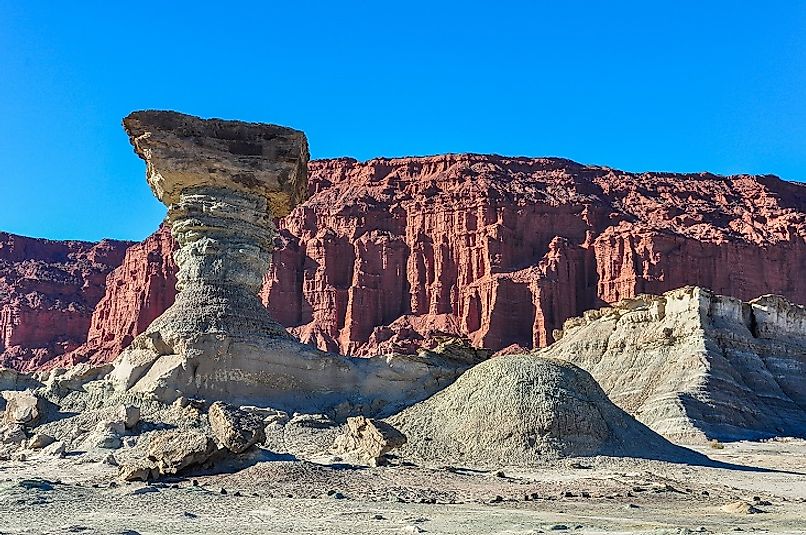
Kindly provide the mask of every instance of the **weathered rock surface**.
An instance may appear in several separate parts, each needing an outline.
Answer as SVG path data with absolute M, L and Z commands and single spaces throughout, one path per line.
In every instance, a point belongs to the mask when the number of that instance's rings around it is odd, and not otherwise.
M 106 275 L 120 264 L 129 242 L 106 240 L 96 243 L 73 241 L 56 241 L 23 237 L 0 231 L 0 366 L 25 371 L 45 367 L 52 359 L 72 350 L 85 342 L 94 307 L 104 294 Z
M 24 424 L 28 425 L 37 423 L 41 415 L 42 409 L 42 403 L 39 397 L 29 390 L 23 391 L 3 391 L 2 395 L 6 402 L 4 416 L 5 423 L 14 424 Z
M 468 370 L 454 383 L 430 398 L 386 419 L 408 438 L 401 450 L 402 457 L 430 464 L 468 465 L 488 467 L 537 464 L 541 459 L 571 456 L 613 455 L 674 460 L 683 460 L 692 453 L 673 445 L 613 404 L 587 372 L 565 361 L 526 355 L 518 355 L 490 359 Z
M 692 283 L 744 299 L 772 292 L 806 304 L 806 281 L 799 275 L 806 267 L 806 187 L 767 176 L 650 173 L 634 174 L 557 159 L 462 155 L 447 155 L 421 158 L 377 159 L 361 163 L 346 158 L 310 162 L 308 188 L 312 196 L 280 221 L 272 265 L 260 294 L 274 318 L 303 340 L 323 349 L 365 355 L 391 351 L 413 353 L 439 335 L 467 336 L 473 344 L 498 350 L 514 344 L 527 348 L 547 345 L 564 320 L 595 307 L 644 293 L 659 293 Z M 163 230 L 161 241 L 150 238 L 130 268 L 120 267 L 94 320 L 85 356 L 97 351 L 96 362 L 111 358 L 173 301 L 171 240 Z M 99 335 L 107 349 L 94 350 Z
M 157 231 L 142 242 L 129 247 L 126 251 L 122 264 L 112 271 L 106 281 L 106 291 L 94 310 L 85 343 L 53 362 L 52 366 L 71 366 L 82 361 L 97 364 L 111 361 L 174 302 L 176 291 L 176 265 L 173 256 L 177 244 L 164 223 Z
M 738 299 L 718 295 L 698 287 L 687 287 L 656 296 L 646 295 L 622 302 L 612 307 L 589 311 L 584 316 L 567 320 L 564 329 L 556 334 L 560 341 L 541 351 L 541 355 L 566 359 L 589 371 L 616 404 L 659 433 L 677 441 L 702 442 L 711 439 L 725 440 L 756 439 L 774 436 L 806 436 L 806 309 L 777 296 L 766 295 L 745 303 Z
M 363 416 L 348 417 L 343 433 L 336 437 L 331 452 L 341 456 L 345 456 L 362 464 L 368 464 L 373 467 L 383 463 L 384 455 L 406 443 L 406 437 L 400 432 L 388 423 L 378 420 L 369 419 Z
M 417 158 L 375 159 L 362 163 L 349 159 L 311 161 L 309 183 L 311 197 L 280 222 L 278 246 L 263 294 L 274 317 L 304 341 L 331 350 L 363 355 L 374 354 L 386 340 L 400 340 L 398 325 L 408 330 L 408 336 L 427 339 L 429 329 L 467 336 L 473 344 L 497 350 L 516 343 L 528 348 L 547 345 L 564 320 L 598 306 L 643 293 L 659 293 L 692 283 L 746 300 L 765 293 L 779 293 L 798 303 L 806 301 L 806 187 L 769 176 L 651 173 L 637 174 L 550 158 L 515 158 L 465 154 Z
M 223 446 L 233 453 L 238 454 L 243 452 L 264 438 L 264 430 L 265 424 L 261 418 L 253 413 L 246 412 L 221 402 L 215 402 L 209 407 L 208 418 L 213 434 Z
M 135 112 L 123 121 L 135 150 L 147 163 L 147 180 L 158 197 L 168 205 L 168 221 L 179 248 L 175 255 L 179 292 L 173 305 L 160 316 L 120 355 L 110 376 L 120 391 L 151 393 L 168 402 L 183 397 L 261 405 L 302 412 L 337 411 L 374 413 L 425 398 L 452 380 L 472 363 L 472 357 L 458 362 L 455 355 L 418 355 L 414 357 L 384 356 L 371 359 L 356 359 L 325 353 L 297 342 L 272 318 L 257 296 L 270 263 L 274 232 L 272 214 L 281 215 L 297 202 L 305 189 L 307 142 L 301 132 L 279 126 L 202 119 L 169 112 Z

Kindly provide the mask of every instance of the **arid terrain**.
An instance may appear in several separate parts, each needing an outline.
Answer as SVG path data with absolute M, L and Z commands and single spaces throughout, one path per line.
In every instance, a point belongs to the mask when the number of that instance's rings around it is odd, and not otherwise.
M 168 211 L 164 226 L 142 244 L 51 242 L 3 234 L 0 241 L 0 452 L 0 533 L 105 533 L 122 535 L 176 533 L 657 533 L 806 533 L 806 312 L 802 274 L 806 255 L 806 189 L 768 176 L 633 174 L 561 160 L 466 155 L 358 162 L 342 159 L 310 163 L 305 133 L 276 125 L 194 117 L 173 111 L 134 111 L 122 121 L 132 147 L 146 165 L 146 181 Z
M 266 461 L 231 475 L 194 475 L 152 483 L 120 483 L 115 468 L 101 462 L 74 461 L 69 458 L 5 463 L 0 468 L 0 533 L 102 533 L 106 534 L 219 533 L 326 533 L 331 534 L 430 533 L 441 534 L 626 533 L 712 533 L 757 532 L 781 534 L 806 533 L 806 440 L 776 440 L 725 444 L 723 449 L 698 447 L 714 461 L 715 466 L 681 465 L 657 461 L 597 457 L 557 461 L 532 469 L 511 469 L 502 461 L 500 469 L 487 471 L 464 470 L 460 467 L 425 468 L 413 466 L 394 466 L 371 468 L 328 466 L 299 461 Z M 727 512 L 722 508 L 741 500 L 759 512 Z

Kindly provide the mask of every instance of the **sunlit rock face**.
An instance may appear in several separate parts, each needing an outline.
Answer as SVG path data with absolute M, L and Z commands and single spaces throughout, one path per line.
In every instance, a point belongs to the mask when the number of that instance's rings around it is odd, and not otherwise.
M 129 242 L 106 240 L 96 243 L 77 241 L 61 241 L 31 238 L 0 232 L 0 366 L 27 372 L 43 367 L 85 342 L 95 306 L 104 295 L 107 275 L 121 264 Z
M 234 401 L 265 402 L 275 407 L 299 410 L 354 412 L 377 412 L 398 402 L 415 402 L 451 380 L 471 363 L 438 358 L 402 359 L 395 357 L 352 359 L 322 352 L 296 341 L 270 315 L 257 295 L 270 264 L 274 234 L 273 216 L 282 215 L 299 201 L 306 190 L 307 142 L 302 132 L 280 126 L 195 118 L 171 112 L 134 112 L 123 123 L 137 154 L 146 161 L 148 181 L 157 197 L 168 206 L 168 223 L 179 247 L 174 256 L 178 268 L 176 301 L 117 358 L 112 376 L 119 389 L 151 392 L 168 402 L 182 395 Z
M 659 295 L 644 295 L 567 320 L 562 330 L 555 333 L 558 341 L 539 355 L 566 359 L 589 371 L 615 403 L 657 432 L 677 441 L 700 442 L 711 439 L 726 440 L 767 438 L 773 436 L 806 436 L 806 309 L 779 296 L 767 295 L 745 302 L 696 287 L 686 287 Z

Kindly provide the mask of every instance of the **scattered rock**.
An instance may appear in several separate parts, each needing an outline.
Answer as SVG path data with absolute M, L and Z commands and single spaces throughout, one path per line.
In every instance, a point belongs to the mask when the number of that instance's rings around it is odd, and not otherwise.
M 383 463 L 384 455 L 392 450 L 401 446 L 406 443 L 406 436 L 386 422 L 369 419 L 362 416 L 348 418 L 344 433 L 337 436 L 331 449 L 334 454 L 347 455 L 358 459 L 362 463 L 374 466 Z
M 209 422 L 215 437 L 225 447 L 233 453 L 240 454 L 253 445 L 263 440 L 264 436 L 264 422 L 259 416 L 219 402 L 214 402 L 208 412 Z
M 150 438 L 148 446 L 148 459 L 153 462 L 161 475 L 175 474 L 189 466 L 202 464 L 214 454 L 217 448 L 213 439 L 203 432 L 192 430 L 171 430 Z
M 123 422 L 113 421 L 100 421 L 96 426 L 94 430 L 83 440 L 82 445 L 85 449 L 117 449 L 122 447 L 121 435 L 125 433 L 125 427 Z
M 118 409 L 117 414 L 118 419 L 123 422 L 125 429 L 132 429 L 139 421 L 141 416 L 139 407 L 132 405 L 121 404 Z
M 66 448 L 64 442 L 60 441 L 56 441 L 42 449 L 42 453 L 49 455 L 58 456 L 60 457 L 64 455 Z
M 721 507 L 721 510 L 726 513 L 742 515 L 762 513 L 763 511 L 757 508 L 753 505 L 748 502 L 740 500 L 725 505 Z
M 35 433 L 28 441 L 26 445 L 29 449 L 41 449 L 55 442 L 56 440 L 55 438 L 49 435 L 42 433 Z
M 159 473 L 156 463 L 146 459 L 138 459 L 126 463 L 119 466 L 118 477 L 125 481 L 146 481 L 158 477 Z
M 40 398 L 30 391 L 5 391 L 1 394 L 6 401 L 6 407 L 4 415 L 4 419 L 7 423 L 32 425 L 38 422 L 41 414 L 42 404 Z

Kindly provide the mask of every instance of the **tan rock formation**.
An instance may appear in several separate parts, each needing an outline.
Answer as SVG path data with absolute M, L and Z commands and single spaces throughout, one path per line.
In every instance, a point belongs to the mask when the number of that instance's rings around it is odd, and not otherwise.
M 747 303 L 695 287 L 687 287 L 656 296 L 644 295 L 567 320 L 563 330 L 554 334 L 560 340 L 538 354 L 566 359 L 588 370 L 616 404 L 659 433 L 678 441 L 701 442 L 711 439 L 727 440 L 760 438 L 783 435 L 806 437 L 806 309 L 777 296 L 762 296 Z
M 273 216 L 284 215 L 306 192 L 307 141 L 301 132 L 279 126 L 216 120 L 204 120 L 171 112 L 135 112 L 123 121 L 137 154 L 146 161 L 148 182 L 159 199 L 168 205 L 168 222 L 180 248 L 175 255 L 179 292 L 173 305 L 159 317 L 119 356 L 111 376 L 120 390 L 153 392 L 167 402 L 182 396 L 266 405 L 305 413 L 339 407 L 339 412 L 371 412 L 422 399 L 450 382 L 471 363 L 448 358 L 404 358 L 391 356 L 368 359 L 352 359 L 322 352 L 297 342 L 271 317 L 257 295 L 270 262 L 274 235 Z
M 406 443 L 406 437 L 391 425 L 385 422 L 371 419 L 361 416 L 347 418 L 344 432 L 337 436 L 331 449 L 333 453 L 346 457 L 349 461 L 376 466 L 384 463 L 384 455 Z

